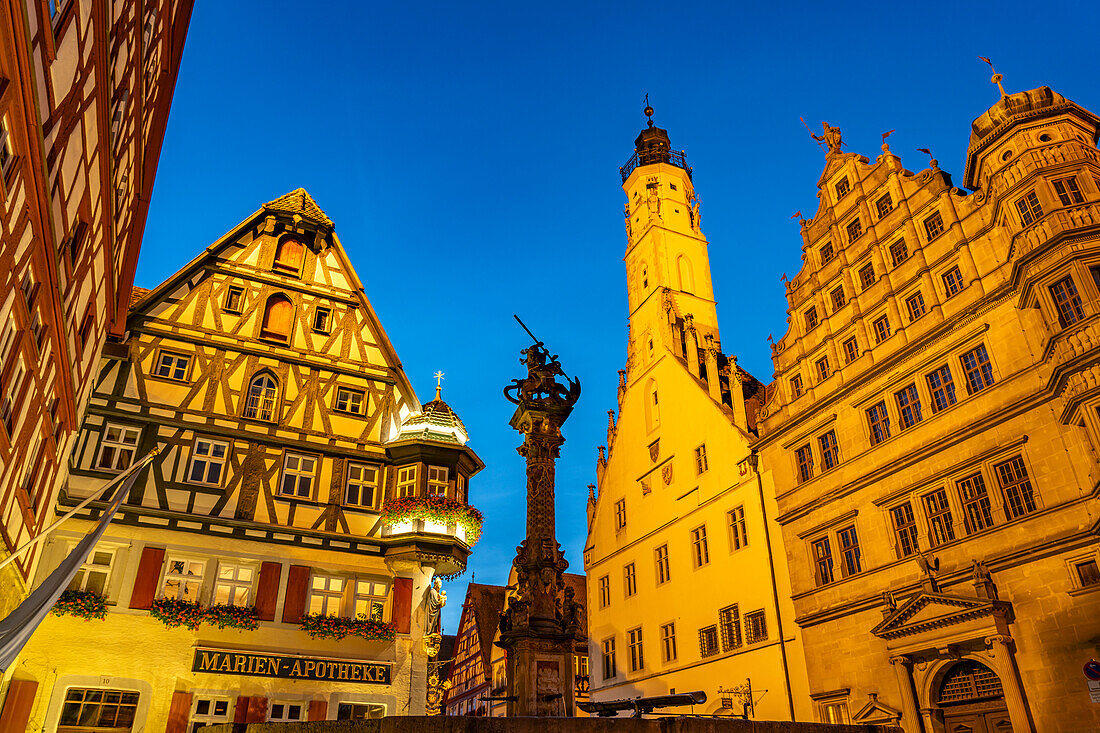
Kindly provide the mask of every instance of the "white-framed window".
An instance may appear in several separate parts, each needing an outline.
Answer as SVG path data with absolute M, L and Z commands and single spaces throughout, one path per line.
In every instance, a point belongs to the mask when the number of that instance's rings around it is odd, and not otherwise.
M 154 371 L 155 376 L 176 381 L 186 381 L 188 375 L 191 356 L 175 352 L 160 351 Z
M 297 453 L 287 452 L 284 457 L 284 463 L 279 492 L 282 496 L 291 496 L 301 498 L 311 498 L 314 481 L 317 461 L 316 457 Z
M 396 492 L 398 498 L 412 497 L 416 495 L 417 473 L 417 465 L 412 465 L 399 468 L 397 478 Z
M 169 556 L 165 566 L 165 571 L 160 598 L 175 599 L 193 602 L 197 602 L 202 588 L 205 561 Z
M 384 615 L 388 588 L 388 583 L 369 580 L 356 580 L 354 587 L 354 610 L 356 618 L 365 617 L 382 623 Z
M 268 722 L 297 722 L 303 720 L 303 705 L 299 702 L 290 702 L 281 701 L 277 702 L 272 702 L 268 710 Z
M 386 705 L 379 703 L 365 703 L 339 702 L 337 709 L 337 720 L 356 720 L 379 719 L 384 718 L 386 714 Z
M 250 383 L 243 415 L 244 417 L 268 421 L 274 421 L 276 406 L 278 399 L 278 383 L 272 375 L 263 373 L 254 377 Z
M 353 462 L 348 462 L 346 471 L 345 504 L 371 508 L 376 508 L 377 504 L 379 468 L 372 465 Z
M 192 451 L 192 457 L 187 476 L 187 482 L 217 486 L 221 484 L 229 448 L 229 443 L 206 438 L 196 437 Z
M 140 696 L 140 692 L 97 688 L 67 688 L 65 694 L 57 729 L 64 731 L 110 731 L 117 733 L 133 730 Z
M 694 451 L 696 474 L 702 474 L 708 470 L 708 466 L 706 448 L 705 444 L 700 444 Z
M 356 390 L 343 387 L 338 387 L 334 407 L 336 411 L 354 414 L 363 414 L 364 394 L 361 390 Z
M 221 563 L 218 568 L 217 577 L 215 582 L 213 603 L 245 607 L 250 605 L 255 570 L 252 566 L 232 563 Z
M 311 614 L 318 614 L 332 616 L 341 616 L 342 608 L 347 580 L 341 577 L 321 575 L 314 575 L 311 582 L 308 611 Z
M 115 553 L 111 550 L 95 549 L 81 566 L 68 586 L 68 590 L 83 591 L 88 591 L 104 597 L 107 595 L 110 573 Z
M 108 423 L 105 427 L 96 464 L 96 468 L 111 471 L 123 471 L 130 466 L 136 453 L 140 432 L 140 428 Z
M 233 702 L 231 698 L 202 695 L 195 695 L 193 702 L 188 729 L 189 733 L 196 733 L 202 726 L 219 724 L 231 722 L 231 717 L 233 710 Z
M 428 466 L 428 496 L 446 496 L 448 485 L 449 472 L 447 467 L 433 466 Z

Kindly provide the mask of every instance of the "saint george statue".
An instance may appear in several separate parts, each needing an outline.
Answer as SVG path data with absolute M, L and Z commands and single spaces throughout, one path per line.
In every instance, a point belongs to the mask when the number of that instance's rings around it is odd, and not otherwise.
M 843 142 L 840 128 L 829 125 L 827 122 L 822 121 L 823 131 L 822 135 L 818 135 L 811 133 L 811 137 L 815 140 L 819 141 L 823 141 L 828 145 L 828 155 L 840 153 Z
M 427 603 L 427 616 L 425 634 L 437 634 L 441 633 L 441 611 L 447 602 L 447 595 L 446 591 L 442 590 L 442 580 L 438 577 L 434 577 L 427 593 L 426 605 Z

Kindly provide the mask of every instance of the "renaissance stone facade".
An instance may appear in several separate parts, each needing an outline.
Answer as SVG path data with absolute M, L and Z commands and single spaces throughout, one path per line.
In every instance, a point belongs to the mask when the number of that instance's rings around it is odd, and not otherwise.
M 819 720 L 843 722 L 897 721 L 909 733 L 1094 730 L 1100 727 L 1100 706 L 1090 702 L 1081 665 L 1100 653 L 1097 499 L 1100 438 L 1100 158 L 1096 146 L 1100 118 L 1046 87 L 1002 96 L 972 123 L 962 190 L 933 158 L 925 169 L 911 173 L 886 143 L 874 162 L 831 143 L 819 184 L 820 208 L 802 227 L 804 269 L 786 284 L 791 328 L 774 347 L 775 380 L 759 421 L 762 437 L 755 443 L 777 501 L 797 621 L 805 647 L 810 687 Z

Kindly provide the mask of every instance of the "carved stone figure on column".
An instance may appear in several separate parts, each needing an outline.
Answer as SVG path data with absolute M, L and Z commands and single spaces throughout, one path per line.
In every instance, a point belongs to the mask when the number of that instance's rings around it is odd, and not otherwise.
M 442 590 L 442 580 L 438 577 L 434 577 L 427 593 L 427 616 L 425 634 L 437 634 L 441 633 L 441 614 L 442 608 L 447 604 L 447 594 L 445 590 Z

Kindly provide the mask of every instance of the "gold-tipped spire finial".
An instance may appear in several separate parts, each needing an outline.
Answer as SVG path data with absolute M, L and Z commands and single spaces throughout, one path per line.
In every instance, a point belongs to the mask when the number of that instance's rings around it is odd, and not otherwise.
M 644 99 L 645 108 L 644 108 L 643 112 L 647 117 L 647 126 L 651 128 L 654 126 L 652 118 L 654 111 L 648 100 L 648 93 L 646 93 Z
M 433 375 L 437 382 L 436 391 L 436 400 L 441 400 L 441 383 L 444 378 L 444 374 L 442 371 L 438 371 Z
M 990 81 L 998 86 L 1002 98 L 1006 97 L 1007 95 L 1002 84 L 1003 75 L 997 73 L 990 59 L 986 57 L 979 56 L 979 59 L 985 62 L 990 68 L 993 73 Z

